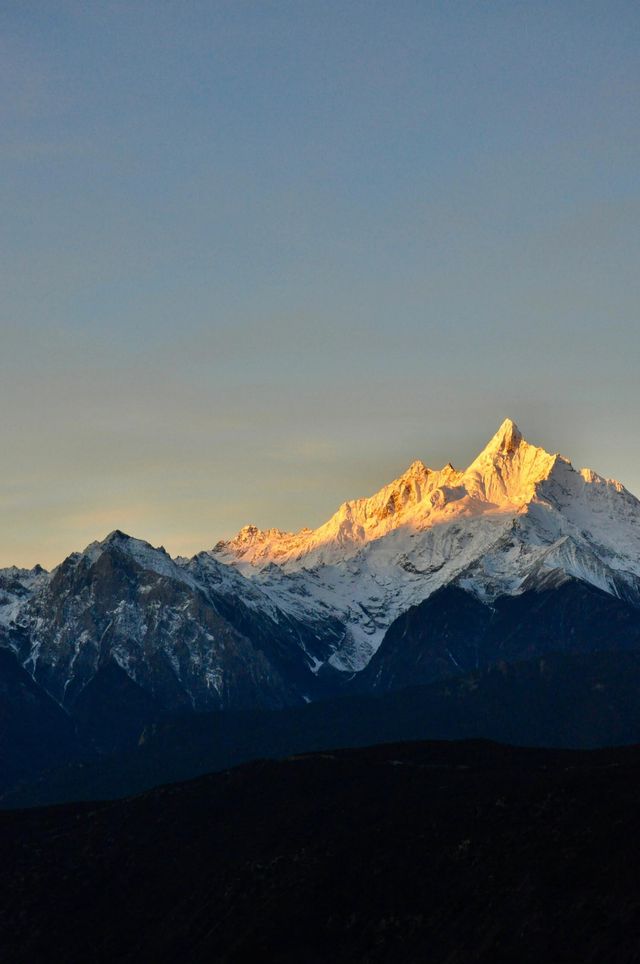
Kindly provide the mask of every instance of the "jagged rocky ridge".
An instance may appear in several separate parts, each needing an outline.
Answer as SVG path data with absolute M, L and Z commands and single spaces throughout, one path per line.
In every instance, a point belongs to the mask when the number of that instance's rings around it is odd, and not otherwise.
M 567 580 L 599 591 L 589 598 L 599 612 L 610 603 L 624 608 L 624 631 L 599 636 L 598 646 L 628 648 L 635 646 L 632 625 L 640 603 L 640 502 L 619 483 L 586 470 L 576 471 L 568 460 L 527 443 L 509 419 L 466 470 L 431 470 L 419 461 L 373 497 L 345 503 L 323 527 L 293 534 L 247 526 L 236 537 L 190 559 L 177 558 L 118 531 L 68 558 L 51 573 L 10 569 L 0 572 L 0 641 L 14 650 L 21 664 L 55 701 L 71 711 L 87 702 L 87 687 L 96 687 L 104 703 L 123 698 L 122 673 L 131 683 L 140 701 L 151 700 L 160 708 L 180 710 L 283 706 L 324 696 L 356 677 L 360 684 L 384 689 L 409 682 L 419 663 L 423 681 L 477 667 L 494 659 L 572 647 L 595 647 L 569 624 L 562 602 Z M 433 661 L 423 655 L 415 619 L 405 626 L 406 643 L 399 639 L 396 621 L 445 586 L 466 592 L 463 609 L 480 607 L 480 622 L 493 620 L 514 598 L 521 613 L 534 612 L 529 595 L 543 592 L 558 601 L 544 641 L 512 646 L 480 633 L 471 668 L 466 655 L 446 646 Z M 106 668 L 115 664 L 121 669 L 116 685 Z M 528 633 L 524 616 L 518 622 L 520 635 Z M 401 671 L 390 666 L 394 660 L 407 663 Z M 462 611 L 459 596 L 451 614 Z

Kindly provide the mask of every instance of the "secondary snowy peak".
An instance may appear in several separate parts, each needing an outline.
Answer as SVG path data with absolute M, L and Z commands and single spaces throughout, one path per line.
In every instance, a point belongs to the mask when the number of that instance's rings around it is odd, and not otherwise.
M 430 470 L 423 462 L 415 460 L 403 474 L 370 497 L 344 502 L 328 521 L 315 530 L 304 528 L 294 534 L 275 529 L 260 530 L 254 525 L 244 526 L 231 541 L 218 543 L 213 551 L 231 559 L 239 558 L 257 565 L 298 560 L 310 553 L 354 548 L 383 536 L 404 523 L 409 525 L 421 506 L 432 505 L 428 500 L 430 495 L 457 484 L 459 473 L 449 464 L 439 471 Z M 435 496 L 433 504 L 443 501 L 442 496 Z
M 353 500 L 343 503 L 335 514 L 321 527 L 310 534 L 309 541 L 315 547 L 334 541 L 340 544 L 366 541 L 371 538 L 378 538 L 386 532 L 408 520 L 414 509 L 422 503 L 429 494 L 441 484 L 448 482 L 456 473 L 450 465 L 441 471 L 431 470 L 420 461 L 414 461 L 403 474 L 370 497 Z
M 487 444 L 482 454 L 495 454 L 499 453 L 506 454 L 515 452 L 518 447 L 524 440 L 522 435 L 517 425 L 510 418 L 506 418 L 490 441 Z
M 80 553 L 75 553 L 68 557 L 63 564 L 69 566 L 81 564 L 91 565 L 95 563 L 105 554 L 119 553 L 127 557 L 143 570 L 153 572 L 159 575 L 183 582 L 191 583 L 192 579 L 186 569 L 171 558 L 163 546 L 154 547 L 146 541 L 136 538 L 117 529 L 109 533 L 102 541 L 95 541 L 90 544 Z

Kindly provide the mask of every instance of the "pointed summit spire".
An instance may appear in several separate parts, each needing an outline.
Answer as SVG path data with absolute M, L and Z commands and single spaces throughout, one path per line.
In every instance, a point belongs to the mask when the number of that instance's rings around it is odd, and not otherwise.
M 526 442 L 517 426 L 511 419 L 507 417 L 486 446 L 465 472 L 465 484 L 470 495 L 500 505 L 509 502 L 519 506 L 533 498 L 536 484 L 548 477 L 556 461 L 556 456 L 549 454 L 543 449 Z
M 512 419 L 506 418 L 486 447 L 485 451 L 510 453 L 516 450 L 519 444 L 523 441 L 523 437 L 518 427 Z
M 520 431 L 512 419 L 506 418 L 486 445 L 476 457 L 467 470 L 469 472 L 479 469 L 481 466 L 492 465 L 501 457 L 514 455 L 522 444 L 527 445 Z

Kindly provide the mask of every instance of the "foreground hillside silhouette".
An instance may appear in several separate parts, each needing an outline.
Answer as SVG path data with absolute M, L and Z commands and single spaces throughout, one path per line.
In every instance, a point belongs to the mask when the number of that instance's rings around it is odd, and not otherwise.
M 640 870 L 637 815 L 640 792 L 640 748 L 586 751 L 522 750 L 486 742 L 402 744 L 261 762 L 114 803 L 82 804 L 0 814 L 0 933 L 4 961 L 282 961 L 427 961 L 454 964 L 546 961 L 621 964 L 639 959 Z

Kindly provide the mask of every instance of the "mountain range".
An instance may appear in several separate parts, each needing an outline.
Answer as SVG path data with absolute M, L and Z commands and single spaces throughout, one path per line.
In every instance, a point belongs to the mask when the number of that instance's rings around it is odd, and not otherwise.
M 379 693 L 483 672 L 496 663 L 514 664 L 547 656 L 640 650 L 640 503 L 621 483 L 572 466 L 568 459 L 528 443 L 509 418 L 466 469 L 431 469 L 419 461 L 373 496 L 344 503 L 322 527 L 292 533 L 246 525 L 236 536 L 190 558 L 171 558 L 167 552 L 117 530 L 68 557 L 53 570 L 0 569 L 0 678 L 13 721 L 26 713 L 36 730 L 57 714 L 60 732 L 67 732 L 70 718 L 79 744 L 110 753 L 138 739 L 143 726 L 167 714 L 283 708 L 350 694 Z

